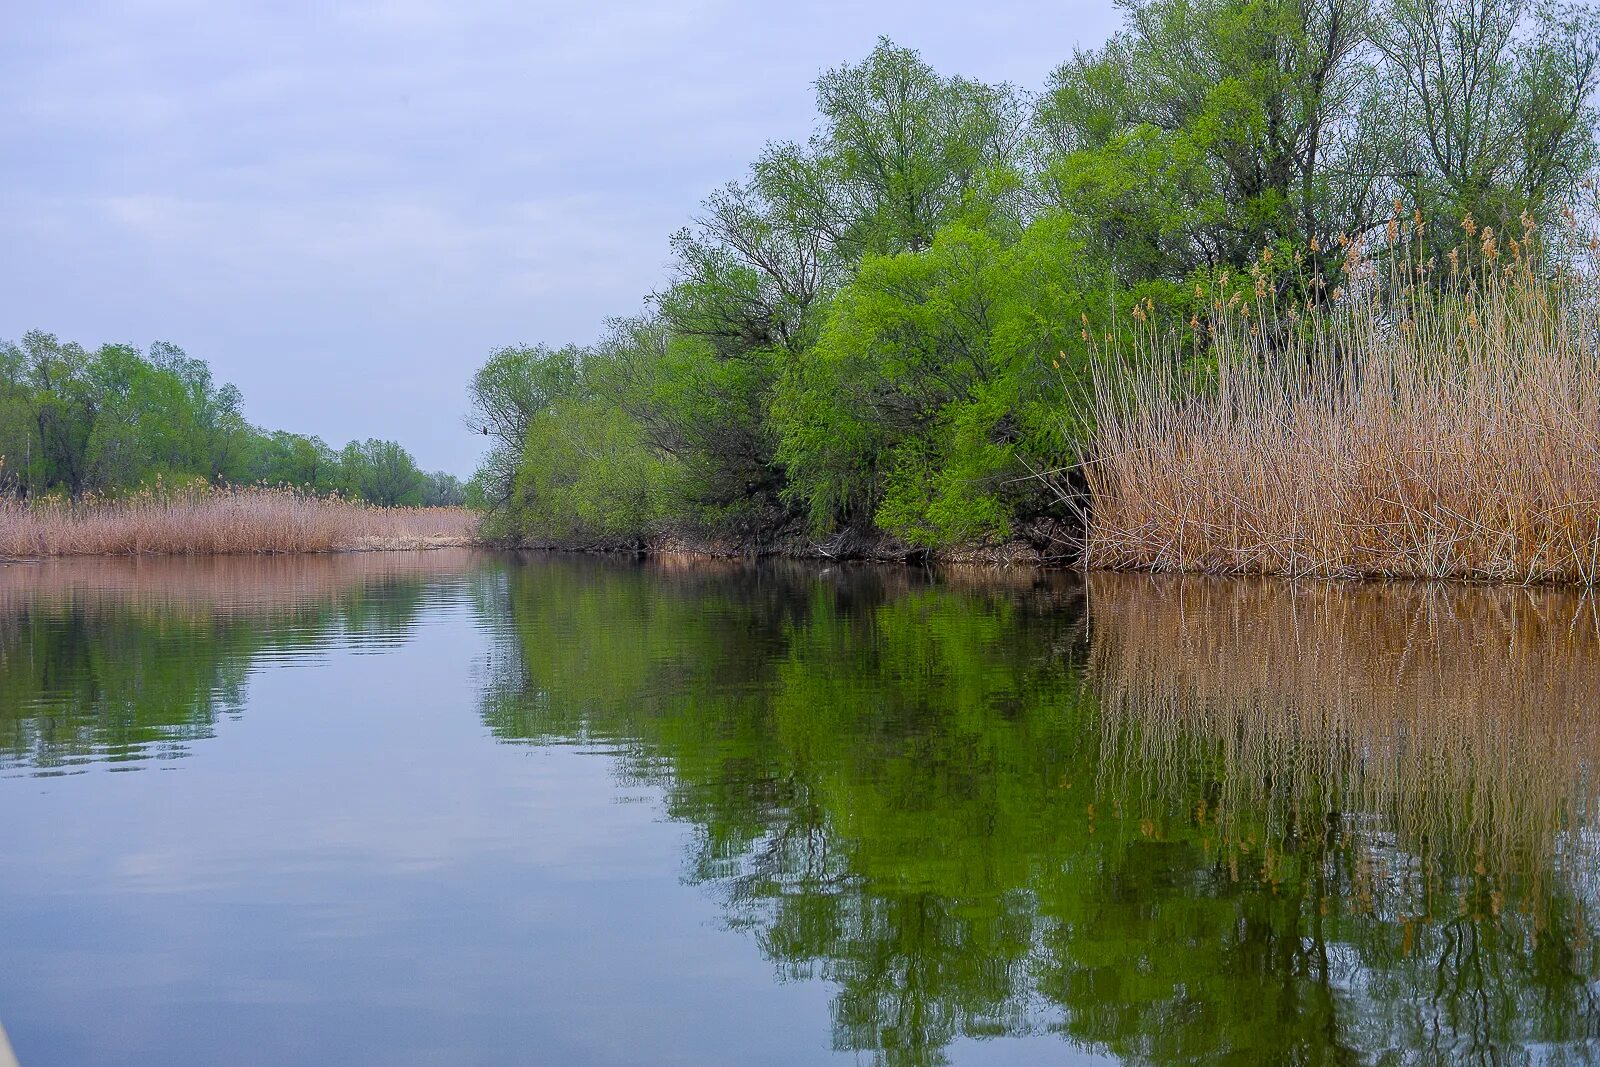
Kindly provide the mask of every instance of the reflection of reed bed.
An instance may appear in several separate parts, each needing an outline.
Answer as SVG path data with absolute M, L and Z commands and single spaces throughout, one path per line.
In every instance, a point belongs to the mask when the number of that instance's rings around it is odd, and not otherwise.
M 315 552 L 369 548 L 414 548 L 466 543 L 474 534 L 478 518 L 463 508 L 382 508 L 334 498 L 320 498 L 287 490 L 252 487 L 229 489 L 200 488 L 142 492 L 120 499 L 31 504 L 0 498 L 0 558 L 122 554 L 206 554 Z
M 483 557 L 469 548 L 444 550 L 296 555 L 245 555 L 194 557 L 111 557 L 53 560 L 0 567 L 0 618 L 9 618 L 43 603 L 69 601 L 82 608 L 185 609 L 199 615 L 265 615 L 310 604 L 328 603 L 361 587 L 378 583 L 465 574 L 482 565 Z
M 1596 860 L 1590 828 L 1600 748 L 1600 608 L 1593 593 L 1427 584 L 1335 585 L 1095 574 L 1089 578 L 1092 680 L 1103 709 L 1111 773 L 1146 775 L 1151 792 L 1180 788 L 1222 845 L 1323 836 L 1331 829 L 1461 874 L 1516 870 L 1535 876 L 1554 865 L 1576 875 Z
M 221 715 L 241 712 L 251 668 L 281 656 L 297 657 L 336 644 L 389 648 L 409 637 L 423 603 L 456 596 L 476 596 L 482 584 L 472 580 L 486 560 L 471 550 L 276 556 L 81 558 L 0 567 L 0 773 L 17 767 L 48 775 L 102 760 L 133 761 L 182 755 L 191 741 L 211 736 Z

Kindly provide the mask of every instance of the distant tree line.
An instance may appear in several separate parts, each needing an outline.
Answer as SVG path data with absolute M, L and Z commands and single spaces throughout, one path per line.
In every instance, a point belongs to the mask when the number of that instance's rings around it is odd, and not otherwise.
M 1081 424 L 1090 346 L 1143 317 L 1181 325 L 1207 316 L 1195 283 L 1278 256 L 1299 269 L 1269 282 L 1283 300 L 1327 300 L 1349 240 L 1382 241 L 1402 202 L 1408 233 L 1425 234 L 1428 255 L 1444 256 L 1465 218 L 1500 228 L 1527 216 L 1554 229 L 1597 160 L 1592 92 L 1600 75 L 1600 38 L 1592 9 L 1512 0 L 1124 0 L 1124 27 L 1102 48 L 1073 54 L 1037 93 L 938 73 L 913 52 L 884 39 L 864 61 L 824 72 L 815 84 L 819 124 L 808 141 L 771 143 L 742 177 L 712 194 L 691 224 L 672 237 L 673 275 L 638 314 L 613 320 L 600 343 L 583 347 L 517 346 L 494 352 L 474 381 L 475 420 L 494 448 L 474 481 L 504 534 L 630 540 L 689 530 L 747 538 L 859 528 L 926 545 L 1023 535 L 1061 518 L 1057 496 L 1036 476 L 1070 463 Z
M 17 343 L 0 342 L 0 496 L 112 494 L 160 480 L 291 486 L 314 494 L 342 494 L 382 505 L 460 505 L 466 500 L 464 483 L 446 472 L 423 473 L 409 452 L 396 442 L 376 439 L 353 441 L 337 451 L 318 437 L 256 428 L 243 417 L 241 393 L 231 384 L 217 384 L 207 364 L 162 341 L 143 351 L 130 345 L 108 344 L 92 350 L 34 330 Z

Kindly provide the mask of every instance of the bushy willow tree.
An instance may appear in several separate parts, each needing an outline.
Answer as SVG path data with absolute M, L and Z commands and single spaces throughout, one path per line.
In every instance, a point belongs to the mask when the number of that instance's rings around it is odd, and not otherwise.
M 1099 51 L 1080 53 L 1053 73 L 1036 113 L 1041 154 L 1038 184 L 1047 202 L 1078 217 L 1090 251 L 1126 285 L 1153 278 L 1183 279 L 1200 267 L 1245 266 L 1265 247 L 1284 240 L 1303 245 L 1316 235 L 1331 248 L 1335 233 L 1360 229 L 1388 200 L 1374 141 L 1379 120 L 1370 112 L 1373 86 L 1364 51 L 1374 16 L 1367 0 L 1147 0 L 1124 4 L 1127 25 Z
M 503 506 L 509 501 L 533 419 L 558 398 L 570 394 L 582 354 L 575 346 L 556 350 L 541 346 L 509 346 L 496 350 L 474 376 L 468 388 L 473 411 L 468 420 L 469 428 L 490 439 L 490 449 L 473 480 L 478 492 L 490 505 Z
M 867 257 L 924 253 L 941 229 L 974 210 L 1005 214 L 1025 129 L 1023 101 L 1015 90 L 939 75 L 914 52 L 882 40 L 864 62 L 827 71 L 816 84 L 821 126 L 808 142 L 774 144 L 757 160 L 745 182 L 728 186 L 709 199 L 696 226 L 676 236 L 677 278 L 652 303 L 666 336 L 650 335 L 663 357 L 654 368 L 663 372 L 644 407 L 659 442 L 695 470 L 690 489 L 707 518 L 725 517 L 734 528 L 782 525 L 795 498 L 778 457 L 782 432 L 770 416 L 780 381 L 793 374 L 819 339 L 835 296 Z
M 340 487 L 347 495 L 385 506 L 416 506 L 422 503 L 428 480 L 408 452 L 396 442 L 377 439 L 349 442 L 339 454 Z
M 1554 225 L 1595 162 L 1593 95 L 1600 51 L 1593 12 L 1506 0 L 1127 0 L 1124 27 L 1101 49 L 1072 56 L 1037 96 L 938 73 L 913 52 L 883 39 L 863 62 L 826 71 L 815 83 L 819 126 L 805 143 L 774 143 L 675 237 L 672 279 L 594 349 L 515 349 L 496 353 L 474 384 L 478 424 L 497 444 L 476 483 L 509 535 L 641 541 L 676 532 L 732 537 L 753 546 L 854 528 L 924 545 L 1025 536 L 1043 544 L 1060 534 L 1064 515 L 1038 475 L 1070 464 L 1083 414 L 1088 351 L 1138 320 L 1185 324 L 1196 314 L 1195 284 L 1255 264 L 1268 249 L 1304 266 L 1271 277 L 1277 294 L 1296 301 L 1327 290 L 1296 288 L 1339 269 L 1341 235 L 1383 234 L 1397 198 L 1425 218 L 1429 239 L 1448 244 L 1462 215 L 1499 227 L 1528 215 Z
M 1048 470 L 1061 452 L 1068 397 L 1080 387 L 1081 358 L 1083 322 L 1102 323 L 1105 311 L 1086 295 L 1100 288 L 1099 270 L 1078 254 L 1078 240 L 1063 231 L 1065 220 L 1056 216 L 1023 229 L 985 225 L 982 218 L 943 226 L 927 250 L 867 258 L 837 295 L 819 342 L 790 368 L 772 411 L 792 498 L 803 504 L 814 531 L 840 524 L 877 525 L 917 544 L 929 545 L 1012 533 L 1015 516 L 1048 513 L 1050 495 L 1036 475 Z
M 1115 267 L 1120 282 L 1186 277 L 1198 269 L 1246 268 L 1264 248 L 1283 245 L 1337 255 L 1338 236 L 1376 231 L 1387 222 L 1395 199 L 1425 215 L 1440 243 L 1453 242 L 1463 215 L 1504 227 L 1526 213 L 1553 224 L 1596 162 L 1592 97 L 1600 71 L 1600 33 L 1592 8 L 1502 0 L 1134 0 L 1123 4 L 1128 24 L 1100 50 L 1078 54 L 1054 73 L 1038 108 L 1040 196 L 1082 218 L 1093 256 Z
M 332 490 L 340 479 L 339 454 L 320 438 L 275 430 L 257 440 L 253 472 L 259 480 L 272 485 L 298 486 L 320 491 Z

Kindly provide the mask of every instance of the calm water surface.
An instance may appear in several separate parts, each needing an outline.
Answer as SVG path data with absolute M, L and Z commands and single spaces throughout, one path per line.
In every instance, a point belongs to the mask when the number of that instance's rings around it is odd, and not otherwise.
M 1600 606 L 1579 594 L 1428 586 L 1343 586 L 605 560 L 444 552 L 285 559 L 68 562 L 0 568 L 0 1012 L 22 1064 L 552 1064 L 1586 1062 L 1600 1058 L 1595 767 L 1600 753 Z

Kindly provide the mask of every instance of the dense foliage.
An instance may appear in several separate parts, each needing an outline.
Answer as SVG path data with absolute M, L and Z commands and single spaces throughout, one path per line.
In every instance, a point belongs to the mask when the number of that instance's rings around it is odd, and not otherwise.
M 1430 236 L 1465 216 L 1501 228 L 1525 215 L 1553 228 L 1596 160 L 1595 116 L 1588 99 L 1600 76 L 1600 38 L 1593 11 L 1509 0 L 1124 0 L 1125 27 L 1100 50 L 1075 54 L 1037 95 L 937 73 L 914 52 L 884 40 L 864 61 L 825 72 L 816 82 L 819 127 L 805 143 L 775 142 L 673 239 L 675 273 L 638 316 L 613 321 L 605 340 L 589 348 L 516 347 L 495 353 L 474 382 L 478 420 L 496 444 L 475 483 L 506 535 L 639 542 L 680 532 L 755 540 L 856 529 L 924 546 L 1019 537 L 1048 541 L 1063 513 L 1049 474 L 1070 465 L 1081 437 L 1089 348 L 1136 319 L 1181 324 L 1210 312 L 1195 299 L 1196 283 L 1247 270 L 1277 249 L 1301 268 L 1266 285 L 1273 300 L 1324 299 L 1338 279 L 1344 238 L 1381 243 L 1398 200 Z
M 465 486 L 446 472 L 423 473 L 402 445 L 382 440 L 353 441 L 337 452 L 318 437 L 258 429 L 244 419 L 240 392 L 230 384 L 217 385 L 206 363 L 165 342 L 145 350 L 110 343 L 92 351 L 34 330 L 18 344 L 0 341 L 0 496 L 114 494 L 159 480 L 286 486 L 317 494 L 337 493 L 382 505 L 458 505 L 465 501 Z

